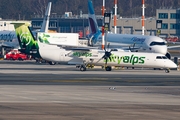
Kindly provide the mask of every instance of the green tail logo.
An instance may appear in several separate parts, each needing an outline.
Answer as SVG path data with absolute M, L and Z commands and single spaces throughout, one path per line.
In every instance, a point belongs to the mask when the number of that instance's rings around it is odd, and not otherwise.
M 19 44 L 21 48 L 21 52 L 28 54 L 37 53 L 38 53 L 39 46 L 38 45 L 37 40 L 35 40 L 35 39 L 28 26 L 29 26 L 29 23 L 11 23 L 14 24 L 15 29 L 16 33 L 19 43 Z

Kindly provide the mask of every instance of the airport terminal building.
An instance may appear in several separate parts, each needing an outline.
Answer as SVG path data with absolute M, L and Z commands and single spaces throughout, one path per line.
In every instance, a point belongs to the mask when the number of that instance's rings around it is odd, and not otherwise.
M 164 38 L 170 36 L 176 36 L 180 37 L 180 9 L 157 9 L 156 12 L 156 17 L 145 18 L 145 35 L 154 35 L 159 36 Z M 84 38 L 86 34 L 88 34 L 89 27 L 88 24 L 88 15 L 86 14 L 79 15 L 74 17 L 70 11 L 68 15 L 66 11 L 66 14 L 62 16 L 58 16 L 57 14 L 51 14 L 49 26 L 49 29 L 52 30 L 63 33 L 75 33 L 82 32 Z M 118 17 L 117 24 L 117 33 L 126 34 L 141 34 L 142 32 L 142 26 L 141 17 L 137 18 L 128 18 Z M 32 28 L 33 30 L 40 29 L 43 20 L 43 16 L 37 16 L 36 14 L 32 20 Z M 101 15 L 97 15 L 97 20 L 99 27 L 102 26 L 102 17 Z M 114 27 L 113 23 L 114 23 L 113 17 L 112 15 L 111 24 L 111 31 L 114 32 Z M 160 26 L 157 26 L 157 21 L 160 21 Z

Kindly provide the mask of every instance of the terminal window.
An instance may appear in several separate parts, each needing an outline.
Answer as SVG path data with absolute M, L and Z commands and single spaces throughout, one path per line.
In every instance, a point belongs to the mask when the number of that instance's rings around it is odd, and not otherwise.
M 180 14 L 175 13 L 171 13 L 170 16 L 171 19 L 179 19 L 180 18 Z
M 57 23 L 58 22 L 53 21 L 49 22 L 49 27 L 52 27 L 56 28 L 57 27 Z
M 168 23 L 162 23 L 162 28 L 160 29 L 168 29 Z
M 170 25 L 170 29 L 180 29 L 180 25 L 171 23 Z
M 168 19 L 168 13 L 159 13 L 159 18 L 162 19 Z

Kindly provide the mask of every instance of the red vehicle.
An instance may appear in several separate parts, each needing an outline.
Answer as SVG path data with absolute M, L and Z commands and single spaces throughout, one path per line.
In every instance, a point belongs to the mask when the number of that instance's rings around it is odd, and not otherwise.
M 171 42 L 178 42 L 178 37 L 176 36 L 171 36 L 169 37 L 168 38 L 167 36 L 166 41 Z
M 19 51 L 15 49 L 13 50 L 12 50 L 5 55 L 4 58 L 8 60 L 28 60 L 29 59 L 27 55 L 22 53 Z

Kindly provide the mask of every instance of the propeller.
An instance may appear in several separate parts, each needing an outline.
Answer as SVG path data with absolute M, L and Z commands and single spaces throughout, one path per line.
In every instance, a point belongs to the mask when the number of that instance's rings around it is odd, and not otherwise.
M 107 66 L 108 58 L 111 62 L 111 57 L 110 56 L 112 55 L 111 50 L 109 51 L 106 50 L 106 48 L 104 48 L 105 52 L 103 56 L 101 56 L 103 57 L 99 59 L 96 63 L 97 63 L 101 60 L 104 59 L 105 61 L 105 68 Z M 109 42 L 107 48 L 108 46 L 108 50 L 110 45 Z

